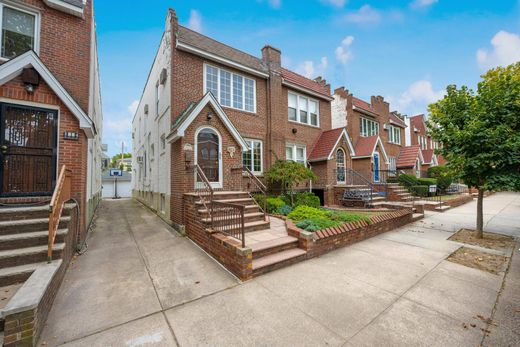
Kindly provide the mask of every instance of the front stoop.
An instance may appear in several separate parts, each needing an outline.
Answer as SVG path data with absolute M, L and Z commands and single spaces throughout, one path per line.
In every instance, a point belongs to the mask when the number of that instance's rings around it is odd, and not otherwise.
M 290 265 L 303 260 L 306 258 L 306 251 L 299 248 L 298 247 L 299 240 L 295 237 L 290 236 L 280 237 L 280 238 L 263 242 L 257 243 L 251 246 L 253 259 L 252 262 L 253 277 Z

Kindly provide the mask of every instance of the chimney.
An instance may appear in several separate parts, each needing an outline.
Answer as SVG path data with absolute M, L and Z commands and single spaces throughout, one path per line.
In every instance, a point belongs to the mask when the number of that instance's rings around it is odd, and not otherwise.
M 170 21 L 172 36 L 175 41 L 178 31 L 179 24 L 178 22 L 178 18 L 174 9 L 173 8 L 169 8 L 168 13 L 169 18 L 170 16 Z
M 269 69 L 275 70 L 279 70 L 281 66 L 281 52 L 280 50 L 269 45 L 265 45 L 262 49 L 262 59 L 263 61 Z
M 320 76 L 317 77 L 313 80 L 321 85 L 323 80 L 322 81 L 322 77 Z

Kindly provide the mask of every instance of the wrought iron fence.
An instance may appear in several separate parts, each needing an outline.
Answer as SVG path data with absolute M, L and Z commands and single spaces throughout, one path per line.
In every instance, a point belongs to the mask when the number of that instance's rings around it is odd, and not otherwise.
M 245 206 L 243 205 L 228 203 L 217 201 L 212 201 L 211 206 L 212 213 L 211 222 L 211 226 L 214 231 L 230 236 L 237 239 L 241 240 L 242 247 L 245 247 Z

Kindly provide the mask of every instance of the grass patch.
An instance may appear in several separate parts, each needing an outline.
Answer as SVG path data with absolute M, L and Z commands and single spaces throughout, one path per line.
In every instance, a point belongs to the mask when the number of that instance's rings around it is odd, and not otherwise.
M 474 268 L 481 270 L 486 271 L 493 274 L 497 274 L 506 270 L 508 257 L 488 253 L 470 248 L 462 247 L 450 255 L 447 259 L 449 261 L 469 267 Z
M 473 245 L 496 250 L 500 250 L 513 248 L 515 246 L 515 242 L 513 238 L 509 236 L 492 233 L 484 232 L 482 239 L 478 239 L 474 236 L 475 234 L 474 230 L 465 229 L 461 229 L 456 233 L 449 238 L 449 240 L 462 243 Z

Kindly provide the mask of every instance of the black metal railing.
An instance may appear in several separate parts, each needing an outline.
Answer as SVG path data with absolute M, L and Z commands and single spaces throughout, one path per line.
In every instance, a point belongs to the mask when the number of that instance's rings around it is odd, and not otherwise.
M 240 240 L 242 247 L 245 247 L 245 206 L 243 205 L 228 203 L 217 201 L 213 201 L 211 204 L 212 213 L 211 224 L 211 228 L 215 231 L 232 237 Z
M 253 194 L 260 195 L 264 198 L 260 200 L 264 203 L 258 205 L 261 211 L 264 215 L 264 220 L 268 221 L 267 208 L 267 186 L 247 167 L 245 166 L 241 169 L 244 177 L 241 182 L 242 182 L 245 189 L 250 195 L 253 199 Z
M 346 185 L 342 198 L 342 201 L 345 202 L 364 201 L 365 206 L 372 205 L 373 200 L 374 188 L 372 182 L 359 173 L 351 169 L 341 169 L 344 170 L 344 182 L 341 182 Z M 338 177 L 338 173 L 335 169 L 335 176 Z M 339 172 L 340 175 L 343 175 L 343 172 Z

